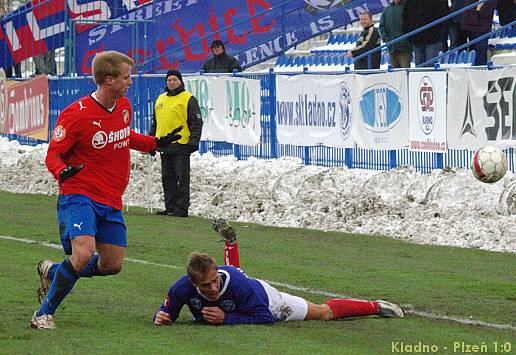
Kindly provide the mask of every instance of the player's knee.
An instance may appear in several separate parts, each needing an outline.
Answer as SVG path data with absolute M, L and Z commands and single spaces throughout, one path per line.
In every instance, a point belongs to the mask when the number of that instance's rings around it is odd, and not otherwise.
M 334 319 L 332 310 L 331 309 L 328 305 L 323 303 L 324 304 L 321 304 L 319 309 L 320 319 L 323 320 L 330 320 Z
M 122 269 L 122 264 L 116 263 L 115 264 L 101 265 L 99 265 L 100 272 L 104 275 L 114 275 L 119 273 Z
M 78 250 L 73 253 L 71 258 L 69 259 L 76 270 L 80 270 L 84 269 L 92 257 L 93 255 L 93 251 L 83 250 Z

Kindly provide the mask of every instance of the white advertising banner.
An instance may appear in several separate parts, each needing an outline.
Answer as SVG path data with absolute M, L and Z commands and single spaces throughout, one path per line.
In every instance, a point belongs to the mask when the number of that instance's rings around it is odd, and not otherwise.
M 358 100 L 355 99 L 352 134 L 359 147 L 369 149 L 379 149 L 383 150 L 400 149 L 406 147 L 408 143 L 408 122 L 407 75 L 404 71 L 378 74 L 362 75 L 356 75 L 354 89 Z
M 305 75 L 289 76 L 277 75 L 276 80 L 276 118 L 278 143 L 302 146 L 310 146 L 321 145 L 329 147 L 354 147 L 354 142 L 350 134 L 352 123 L 352 91 L 353 75 L 339 76 L 327 76 Z
M 261 131 L 260 119 L 261 115 L 260 84 L 259 80 L 221 76 L 194 76 L 185 78 L 185 88 L 195 96 L 199 102 L 203 123 L 201 140 L 221 141 L 248 146 L 255 146 L 259 144 Z
M 516 142 L 516 67 L 506 67 L 502 69 L 490 70 L 460 69 L 449 69 L 448 74 L 448 148 L 453 149 L 467 149 L 474 150 L 487 145 L 496 145 L 496 141 Z
M 415 151 L 438 152 L 447 152 L 446 139 L 446 88 L 446 72 L 409 72 L 409 150 Z

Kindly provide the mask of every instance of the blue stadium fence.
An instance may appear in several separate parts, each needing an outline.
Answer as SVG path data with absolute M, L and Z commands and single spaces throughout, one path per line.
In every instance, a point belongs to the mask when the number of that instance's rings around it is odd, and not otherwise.
M 202 141 L 200 147 L 200 153 L 212 152 L 214 156 L 234 155 L 238 159 L 245 159 L 252 157 L 263 159 L 271 159 L 287 156 L 300 158 L 305 165 L 336 166 L 373 170 L 388 170 L 399 166 L 410 165 L 423 174 L 428 174 L 434 169 L 441 169 L 445 167 L 460 167 L 467 168 L 474 152 L 469 150 L 449 150 L 445 153 L 418 152 L 410 151 L 406 148 L 397 150 L 379 150 L 356 148 L 333 148 L 322 146 L 299 146 L 279 144 L 276 137 L 275 114 L 276 89 L 275 84 L 275 73 L 238 73 L 238 76 L 260 80 L 261 86 L 261 142 L 257 147 L 246 146 L 224 142 Z M 150 127 L 154 103 L 158 95 L 163 92 L 164 82 L 164 74 L 146 75 L 135 75 L 128 96 L 132 103 L 134 111 L 133 128 L 138 132 L 147 133 Z M 50 110 L 49 115 L 49 138 L 61 110 L 79 98 L 93 92 L 96 88 L 91 76 L 69 77 L 49 77 Z M 9 140 L 18 140 L 21 144 L 34 145 L 47 142 L 16 135 L 1 135 L 7 136 Z M 507 150 L 509 168 L 512 172 L 516 171 L 516 155 L 513 148 Z

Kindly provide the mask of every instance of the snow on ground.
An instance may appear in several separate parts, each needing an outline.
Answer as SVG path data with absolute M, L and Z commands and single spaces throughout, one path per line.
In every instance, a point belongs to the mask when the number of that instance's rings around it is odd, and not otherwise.
M 474 179 L 470 171 L 462 169 L 437 170 L 429 175 L 419 174 L 409 167 L 383 172 L 348 169 L 339 167 L 329 168 L 303 165 L 298 158 L 282 158 L 274 160 L 251 159 L 241 162 L 232 157 L 215 158 L 210 154 L 192 154 L 191 199 L 190 214 L 206 217 L 222 217 L 241 222 L 251 222 L 275 226 L 311 228 L 328 231 L 342 231 L 382 235 L 419 244 L 435 244 L 516 253 L 516 175 L 508 172 L 503 180 L 495 184 L 484 184 Z M 45 167 L 44 162 L 47 146 L 27 147 L 0 137 L 0 190 L 32 193 L 57 194 L 57 185 Z M 132 152 L 132 176 L 124 198 L 124 204 L 163 209 L 160 158 Z

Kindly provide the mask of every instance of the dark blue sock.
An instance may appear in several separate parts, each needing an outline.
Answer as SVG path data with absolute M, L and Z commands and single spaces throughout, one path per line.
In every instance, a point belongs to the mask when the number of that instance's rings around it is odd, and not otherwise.
M 70 259 L 65 259 L 56 269 L 54 273 L 54 278 L 47 294 L 40 308 L 37 313 L 38 316 L 45 314 L 53 315 L 60 304 L 72 289 L 75 283 L 79 278 L 78 273 L 73 268 L 69 260 Z
M 48 278 L 49 280 L 53 280 L 54 278 L 55 272 L 57 269 L 61 264 L 59 263 L 53 263 L 53 265 L 49 268 L 48 273 Z
M 105 275 L 99 272 L 97 263 L 98 259 L 98 254 L 94 254 L 85 268 L 78 273 L 80 277 L 81 277 L 104 276 L 106 276 Z M 49 268 L 48 273 L 48 279 L 53 280 L 55 273 L 56 269 L 62 264 L 58 263 L 55 263 Z
M 105 276 L 99 272 L 97 263 L 98 259 L 99 259 L 98 254 L 94 254 L 84 269 L 79 272 L 79 276 L 82 277 L 103 276 Z

